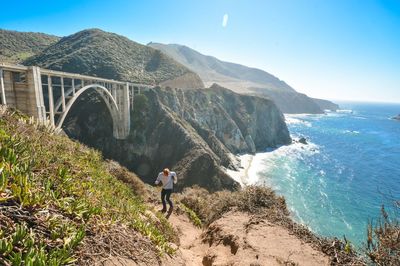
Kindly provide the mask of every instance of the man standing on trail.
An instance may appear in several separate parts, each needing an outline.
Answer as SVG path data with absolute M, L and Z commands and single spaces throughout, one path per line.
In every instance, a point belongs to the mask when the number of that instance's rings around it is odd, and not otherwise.
M 172 212 L 173 208 L 173 204 L 171 200 L 170 199 L 171 194 L 173 190 L 173 185 L 177 183 L 177 177 L 175 172 L 171 171 L 167 168 L 166 168 L 161 172 L 159 173 L 155 183 L 157 186 L 160 182 L 162 183 L 161 198 L 163 206 L 162 212 L 166 212 L 166 201 L 168 201 L 170 207 L 168 212 Z

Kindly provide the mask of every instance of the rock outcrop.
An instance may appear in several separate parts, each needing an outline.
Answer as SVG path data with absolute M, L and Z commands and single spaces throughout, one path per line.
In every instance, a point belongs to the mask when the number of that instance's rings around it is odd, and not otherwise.
M 340 109 L 339 105 L 327 100 L 315 98 L 312 98 L 313 101 L 318 104 L 321 109 L 323 110 L 336 111 Z
M 249 153 L 263 150 L 268 147 L 291 143 L 291 140 L 282 114 L 272 101 L 258 97 L 237 94 L 215 85 L 208 89 L 168 89 L 156 88 L 148 91 L 141 95 L 136 96 L 131 118 L 131 133 L 127 140 L 113 140 L 111 129 L 112 122 L 107 110 L 99 99 L 90 94 L 82 96 L 81 101 L 89 101 L 96 104 L 77 104 L 67 119 L 64 129 L 68 135 L 103 151 L 105 156 L 116 160 L 135 172 L 147 182 L 152 183 L 155 176 L 163 167 L 169 167 L 178 172 L 180 181 L 178 188 L 197 184 L 210 190 L 234 189 L 238 184 L 225 173 L 222 167 L 235 168 L 237 164 L 234 153 Z

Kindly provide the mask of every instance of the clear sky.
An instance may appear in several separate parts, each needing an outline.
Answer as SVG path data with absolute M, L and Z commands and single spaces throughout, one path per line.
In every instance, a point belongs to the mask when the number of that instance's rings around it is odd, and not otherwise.
M 75 0 L 27 1 L 2 1 L 0 9 L 0 28 L 22 31 L 33 31 L 65 36 L 86 28 L 98 28 L 124 35 L 135 41 L 145 44 L 151 41 L 155 42 L 184 44 L 205 54 L 214 56 L 220 59 L 263 69 L 285 81 L 297 90 L 314 97 L 368 101 L 400 102 L 400 0 L 274 0 L 198 0 L 146 0 L 142 1 L 126 0 L 95 0 L 79 1 Z

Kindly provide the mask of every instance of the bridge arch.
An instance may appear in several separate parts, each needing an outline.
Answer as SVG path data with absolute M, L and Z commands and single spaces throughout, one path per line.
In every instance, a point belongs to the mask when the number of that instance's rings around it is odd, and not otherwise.
M 101 96 L 110 112 L 113 122 L 113 131 L 116 132 L 116 128 L 120 121 L 119 107 L 115 99 L 112 95 L 108 89 L 101 85 L 97 84 L 91 84 L 85 86 L 81 88 L 73 95 L 71 99 L 69 99 L 65 106 L 65 110 L 61 114 L 56 123 L 56 128 L 61 129 L 62 126 L 70 110 L 75 102 L 82 94 L 88 90 L 93 89 Z

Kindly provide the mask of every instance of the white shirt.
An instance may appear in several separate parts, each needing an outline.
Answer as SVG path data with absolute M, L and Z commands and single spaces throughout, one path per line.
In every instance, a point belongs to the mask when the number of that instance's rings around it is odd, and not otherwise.
M 177 178 L 176 173 L 171 171 L 166 177 L 163 172 L 161 172 L 159 173 L 157 178 L 155 182 L 155 184 L 159 184 L 161 180 L 163 187 L 163 189 L 173 189 L 173 184 L 176 184 L 177 182 Z

